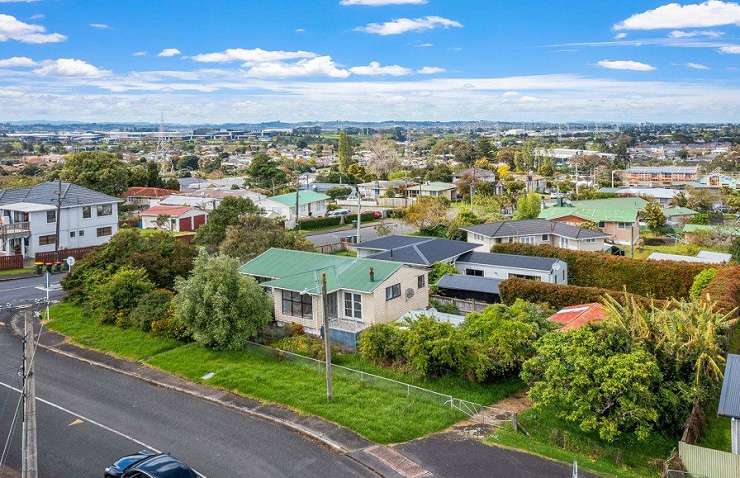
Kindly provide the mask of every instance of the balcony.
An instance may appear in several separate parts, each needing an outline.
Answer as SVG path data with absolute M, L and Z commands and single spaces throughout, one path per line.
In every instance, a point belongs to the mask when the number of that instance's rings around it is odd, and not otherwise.
M 13 222 L 15 223 L 4 224 L 0 225 L 0 236 L 6 237 L 9 236 L 22 236 L 29 235 L 31 231 L 29 222 Z

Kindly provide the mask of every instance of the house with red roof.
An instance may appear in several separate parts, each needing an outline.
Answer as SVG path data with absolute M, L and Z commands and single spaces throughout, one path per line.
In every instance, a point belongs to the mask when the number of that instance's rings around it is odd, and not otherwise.
M 600 321 L 606 318 L 606 312 L 602 304 L 598 303 L 589 303 L 566 307 L 560 310 L 547 319 L 560 325 L 562 330 L 567 330 L 577 328 L 593 322 Z
M 194 231 L 203 224 L 207 222 L 207 212 L 198 208 L 187 206 L 156 205 L 145 210 L 140 213 L 141 221 L 141 227 L 144 229 L 153 228 L 175 232 L 189 232 Z
M 174 194 L 178 193 L 178 191 L 163 188 L 151 187 L 129 187 L 123 196 L 127 205 L 132 205 L 142 209 L 150 206 L 162 199 Z

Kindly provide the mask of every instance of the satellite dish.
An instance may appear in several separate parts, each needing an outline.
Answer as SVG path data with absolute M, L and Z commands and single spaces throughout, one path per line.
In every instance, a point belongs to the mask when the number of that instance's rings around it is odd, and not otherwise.
M 406 297 L 407 300 L 412 298 L 413 297 L 415 293 L 414 289 L 410 288 L 407 288 L 405 293 Z

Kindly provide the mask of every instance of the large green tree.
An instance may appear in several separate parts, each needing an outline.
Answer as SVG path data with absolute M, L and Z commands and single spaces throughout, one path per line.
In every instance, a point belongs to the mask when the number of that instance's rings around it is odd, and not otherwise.
M 263 152 L 259 152 L 253 156 L 250 165 L 247 169 L 247 172 L 250 176 L 255 184 L 262 187 L 271 187 L 273 184 L 278 185 L 283 185 L 287 179 L 285 172 L 279 167 L 278 163 Z
M 339 132 L 338 143 L 338 155 L 339 169 L 341 173 L 346 174 L 349 167 L 353 162 L 353 150 L 352 139 L 345 130 Z
M 314 245 L 300 232 L 286 230 L 281 222 L 254 214 L 248 214 L 240 217 L 237 223 L 227 227 L 224 240 L 220 244 L 219 249 L 221 253 L 246 261 L 253 258 L 272 247 L 310 251 L 314 250 Z
M 212 253 L 218 250 L 219 246 L 226 236 L 226 231 L 227 227 L 238 224 L 241 215 L 252 214 L 258 214 L 261 210 L 249 199 L 236 196 L 227 196 L 208 216 L 208 221 L 197 230 L 195 241 L 199 244 L 204 246 Z
M 640 214 L 642 218 L 646 223 L 648 227 L 651 231 L 660 231 L 665 225 L 666 219 L 661 206 L 656 202 L 648 202 Z
M 516 209 L 514 213 L 514 219 L 520 220 L 527 219 L 534 219 L 539 216 L 541 209 L 541 199 L 539 194 L 532 192 L 520 197 L 519 198 L 516 203 Z
M 114 154 L 100 151 L 74 153 L 67 155 L 61 168 L 50 172 L 49 179 L 60 178 L 64 181 L 73 183 L 114 196 L 119 196 L 125 192 L 129 185 L 129 167 Z

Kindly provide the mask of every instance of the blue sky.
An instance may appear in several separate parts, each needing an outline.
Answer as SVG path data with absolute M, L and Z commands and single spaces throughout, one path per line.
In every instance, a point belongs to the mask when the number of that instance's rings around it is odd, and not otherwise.
M 666 1 L 352 0 L 271 0 L 267 1 L 123 0 L 0 0 L 0 120 L 157 121 L 162 112 L 168 121 L 188 123 L 223 122 L 342 120 L 407 120 L 618 121 L 740 121 L 740 3 L 716 0 L 670 3 Z

